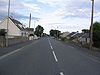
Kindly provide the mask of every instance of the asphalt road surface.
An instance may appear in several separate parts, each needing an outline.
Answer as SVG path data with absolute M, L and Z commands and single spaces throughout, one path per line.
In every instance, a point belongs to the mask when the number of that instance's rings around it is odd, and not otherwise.
M 0 58 L 0 75 L 100 75 L 100 60 L 97 58 L 87 53 L 81 51 L 76 48 L 69 45 L 63 43 L 54 39 L 47 37 L 38 40 L 22 48 L 15 50 L 14 51 L 7 54 L 1 57 Z

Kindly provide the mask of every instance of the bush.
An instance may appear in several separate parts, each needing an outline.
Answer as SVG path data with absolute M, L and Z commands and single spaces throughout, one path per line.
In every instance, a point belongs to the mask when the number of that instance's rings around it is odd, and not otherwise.
M 100 23 L 99 22 L 95 22 L 93 25 L 93 43 L 95 44 L 93 44 L 95 47 L 99 47 L 100 49 Z
M 5 29 L 0 29 L 0 36 L 5 36 L 6 34 L 6 33 Z

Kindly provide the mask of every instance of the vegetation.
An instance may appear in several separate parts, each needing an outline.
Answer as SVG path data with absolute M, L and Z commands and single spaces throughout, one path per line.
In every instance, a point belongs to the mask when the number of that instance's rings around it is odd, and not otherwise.
M 36 36 L 41 37 L 43 33 L 44 29 L 42 26 L 38 25 L 35 30 L 35 35 L 38 35 Z
M 59 38 L 61 33 L 61 31 L 57 30 L 50 30 L 50 34 L 51 36 Z
M 99 47 L 100 49 L 100 22 L 95 22 L 93 25 L 93 43 L 95 44 L 92 44 L 96 47 Z
M 89 33 L 91 31 L 87 29 L 83 29 L 82 32 L 85 33 Z
M 5 36 L 6 34 L 6 33 L 5 29 L 0 29 L 0 36 Z

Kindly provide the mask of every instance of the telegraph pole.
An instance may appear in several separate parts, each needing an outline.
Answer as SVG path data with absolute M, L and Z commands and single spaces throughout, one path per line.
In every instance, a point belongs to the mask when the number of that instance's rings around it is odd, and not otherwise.
M 30 12 L 29 21 L 29 29 L 28 33 L 29 33 L 28 38 L 30 41 L 30 34 L 31 30 L 30 32 L 31 20 L 31 14 Z
M 10 0 L 9 0 L 8 5 L 8 12 L 7 23 L 7 29 L 6 40 L 6 46 L 8 46 L 8 34 L 9 28 L 8 30 L 9 25 L 9 21 L 10 9 Z
M 30 12 L 29 23 L 29 29 L 31 25 L 31 14 Z
M 92 41 L 93 37 L 93 21 L 94 9 L 94 0 L 90 0 L 92 1 L 92 9 L 91 16 L 91 20 L 90 33 L 90 50 L 92 50 L 93 40 Z

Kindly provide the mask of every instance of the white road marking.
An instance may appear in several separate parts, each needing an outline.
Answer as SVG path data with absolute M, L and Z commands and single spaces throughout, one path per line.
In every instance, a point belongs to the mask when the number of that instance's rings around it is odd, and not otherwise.
M 53 50 L 53 48 L 49 39 L 48 37 L 48 41 L 51 49 Z
M 52 50 L 54 49 L 52 48 L 54 47 L 50 46 Z
M 13 51 L 2 56 L 0 56 L 0 60 L 1 60 L 7 57 L 8 56 L 9 56 L 19 51 L 28 46 L 33 44 L 33 43 L 30 44 L 25 46 L 19 49 Z M 36 43 L 38 42 L 34 42 L 34 45 Z
M 64 75 L 64 73 L 62 72 L 60 72 L 60 75 Z
M 16 50 L 11 52 L 4 55 L 0 57 L 0 60 L 5 58 L 6 57 L 15 53 L 21 50 L 22 49 L 18 49 Z
M 54 51 L 52 51 L 55 61 L 58 62 L 58 60 Z

